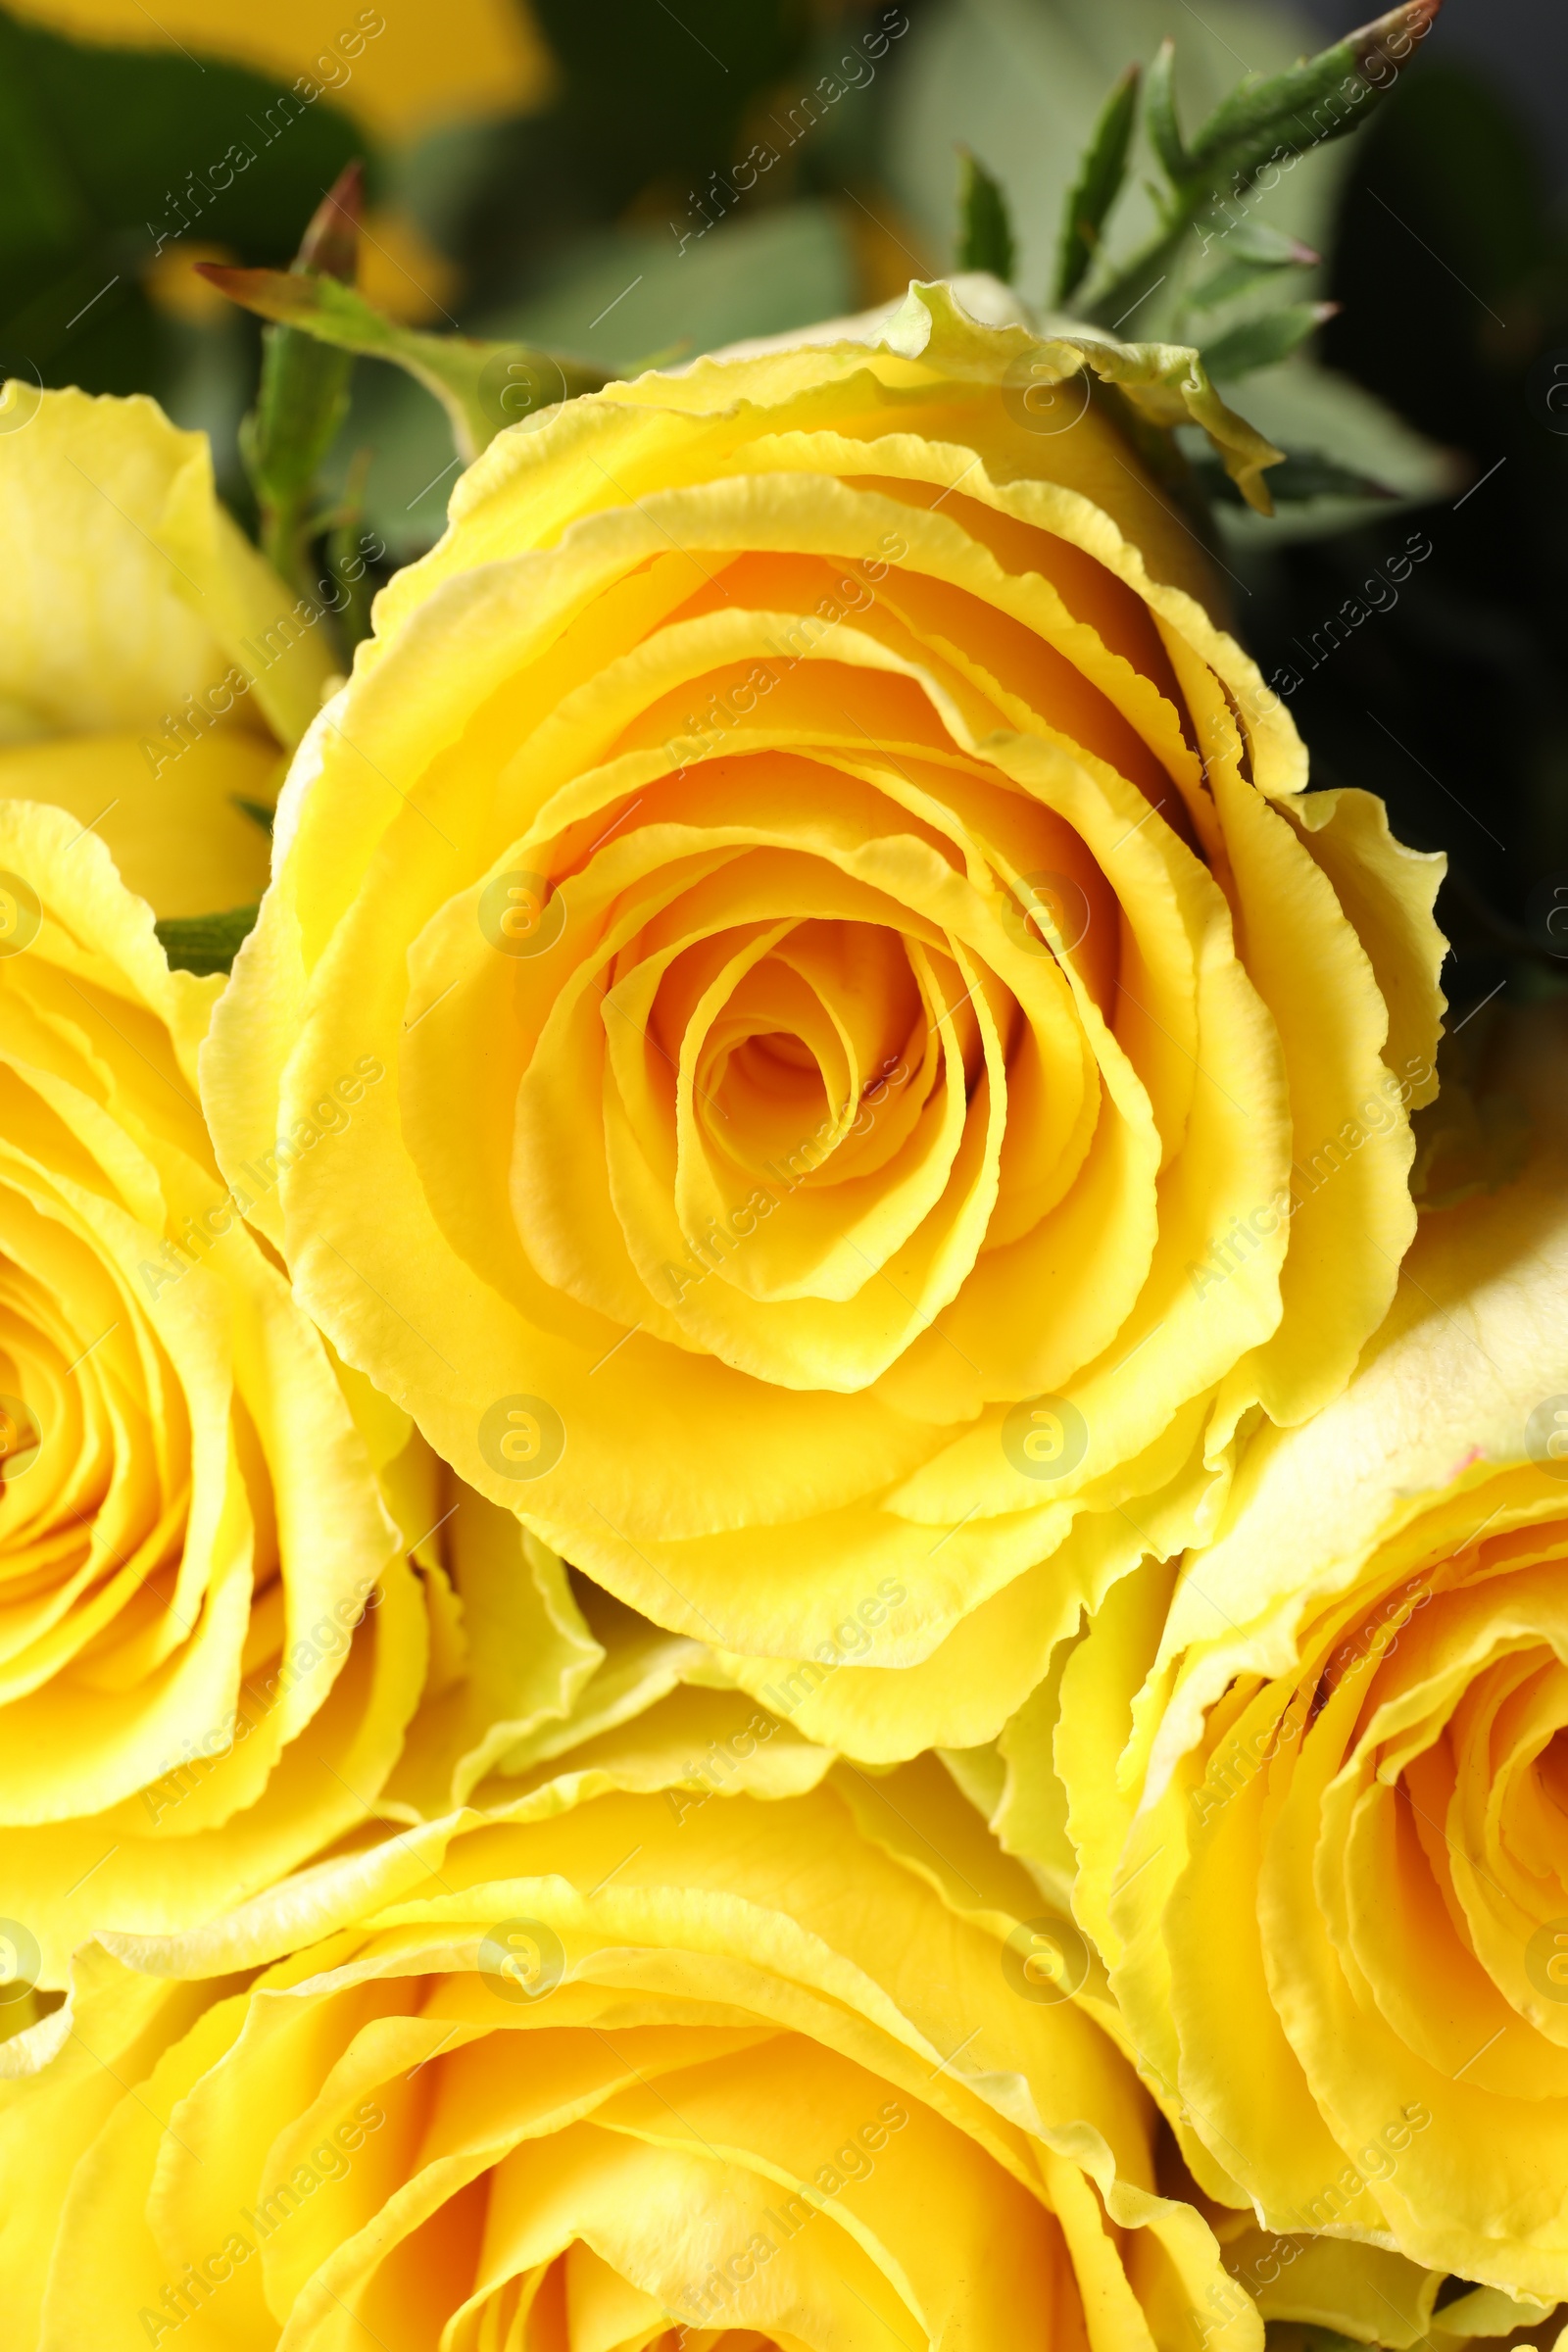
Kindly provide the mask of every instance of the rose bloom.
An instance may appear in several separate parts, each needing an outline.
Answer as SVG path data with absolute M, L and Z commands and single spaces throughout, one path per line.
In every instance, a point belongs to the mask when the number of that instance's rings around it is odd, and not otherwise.
M 1429 914 L 1440 863 L 1400 850 L 1367 795 L 1313 794 L 1291 718 L 1215 617 L 1224 582 L 1128 438 L 1196 416 L 1251 491 L 1272 451 L 1219 406 L 1193 354 L 980 324 L 942 287 L 915 287 L 896 316 L 806 345 L 617 384 L 503 434 L 458 487 L 447 537 L 379 597 L 376 635 L 300 751 L 281 807 L 272 884 L 203 1055 L 203 1091 L 225 1166 L 242 1164 L 367 1052 L 389 1075 L 339 1150 L 305 1153 L 254 1212 L 335 1348 L 405 1406 L 463 1476 L 640 1612 L 711 1644 L 741 1684 L 854 1754 L 885 1758 L 989 1739 L 1044 1673 L 1054 1643 L 1147 1548 L 1168 1553 L 1203 1532 L 1244 1417 L 1297 1422 L 1337 1393 L 1388 1304 L 1412 1229 L 1407 1105 L 1430 1091 L 1441 944 Z M 1228 1277 L 1206 1261 L 1241 1233 Z
M 0 2092 L 0 2267 L 17 2352 L 128 2352 L 152 2342 L 210 2352 L 318 2352 L 375 2342 L 386 2352 L 729 2343 L 761 2347 L 1061 2346 L 1138 2352 L 1198 2342 L 1209 2288 L 1224 2288 L 1215 2242 L 1194 2208 L 1155 2189 L 1152 2101 L 1059 1971 L 1081 1940 L 1062 1922 L 1047 1967 L 1039 1895 L 930 1758 L 879 1787 L 848 1772 L 736 1692 L 685 1691 L 542 1774 L 500 1812 L 458 1816 L 316 1870 L 193 1937 L 80 1954 L 72 2005 L 10 2041 Z M 1261 2352 L 1261 2326 L 1245 2296 L 1211 2337 L 1232 2352 Z
M 1530 1103 L 1536 1127 L 1523 1174 L 1425 1216 L 1394 1309 L 1348 1391 L 1300 1431 L 1261 1431 L 1247 1450 L 1217 1542 L 1184 1565 L 1167 1607 L 1172 1571 L 1151 1566 L 1121 1584 L 1064 1669 L 1056 1703 L 1010 1727 L 1002 1743 L 1022 1789 L 1067 1785 L 1078 1918 L 1099 1942 L 1146 2078 L 1167 2105 L 1193 2170 L 1215 2198 L 1251 2207 L 1266 2230 L 1354 2237 L 1543 2306 L 1568 2290 L 1568 1162 L 1563 1134 L 1568 1030 L 1535 1017 L 1516 1032 L 1493 1092 Z M 1541 2309 L 1496 2318 L 1481 2331 L 1502 2335 Z
M 60 809 L 0 804 L 0 2012 L 33 1981 L 61 1985 L 73 1945 L 98 1927 L 168 1933 L 212 1916 L 374 1815 L 409 1822 L 449 1809 L 497 1759 L 549 1735 L 607 1657 L 577 1612 L 561 1566 L 513 1517 L 453 1480 L 397 1409 L 338 1368 L 240 1213 L 252 1197 L 219 1175 L 196 1097 L 195 1056 L 221 981 L 169 970 L 148 906 L 125 890 L 97 837 Z M 385 1074 L 362 1058 L 318 1106 L 321 1151 L 337 1149 Z
M 7 556 L 0 581 L 0 798 L 55 802 L 107 842 L 124 881 L 164 917 L 207 914 L 257 900 L 268 872 L 267 822 L 287 754 L 313 718 L 333 660 L 317 605 L 294 597 L 244 538 L 216 497 L 207 436 L 174 428 L 148 398 L 93 398 L 75 390 L 43 392 L 13 380 L 0 398 L 0 534 Z M 342 590 L 327 580 L 327 600 L 342 602 Z

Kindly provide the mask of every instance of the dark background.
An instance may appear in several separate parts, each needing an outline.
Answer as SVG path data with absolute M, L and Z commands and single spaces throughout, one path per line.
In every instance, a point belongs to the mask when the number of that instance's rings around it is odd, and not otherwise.
M 1506 979 L 1517 998 L 1561 985 L 1546 919 L 1568 864 L 1568 442 L 1547 427 L 1568 422 L 1544 406 L 1555 360 L 1568 361 L 1568 290 L 1560 206 L 1568 175 L 1568 11 L 1545 0 L 1449 0 L 1420 66 L 1358 145 L 1336 222 L 1330 290 L 1346 307 L 1321 337 L 1323 360 L 1371 387 L 1432 437 L 1465 454 L 1475 494 L 1421 513 L 1436 553 L 1385 628 L 1365 631 L 1301 690 L 1295 706 L 1321 782 L 1332 772 L 1383 791 L 1404 839 L 1448 851 L 1452 877 L 1441 909 L 1457 953 L 1447 983 L 1459 1014 Z M 1281 652 L 1399 531 L 1395 524 L 1300 549 L 1272 567 L 1265 640 Z M 1332 37 L 1357 20 L 1339 0 L 1313 0 L 1312 15 Z M 1365 719 L 1371 710 L 1396 733 L 1396 747 Z
M 265 140 L 282 82 L 238 63 L 231 0 L 213 0 L 211 49 L 199 54 L 127 6 L 127 48 L 71 43 L 48 0 L 25 0 L 26 21 L 0 13 L 0 362 L 8 372 L 160 398 L 177 420 L 211 432 L 221 489 L 243 517 L 249 501 L 234 435 L 256 380 L 258 330 L 191 275 L 192 255 L 285 265 L 318 197 L 351 154 L 368 159 L 377 296 L 419 323 L 524 335 L 620 368 L 860 308 L 953 263 L 955 139 L 968 140 L 1007 186 L 1018 232 L 1020 292 L 1042 299 L 1062 193 L 1098 102 L 1122 65 L 1175 34 L 1183 111 L 1193 121 L 1250 66 L 1271 72 L 1361 12 L 1328 0 L 907 0 L 893 9 L 835 0 L 537 0 L 532 23 L 554 67 L 526 101 L 431 121 L 368 104 L 369 68 Z M 1448 0 L 1435 31 L 1369 128 L 1302 164 L 1275 217 L 1324 253 L 1316 287 L 1343 305 L 1307 358 L 1372 392 L 1432 446 L 1396 487 L 1422 495 L 1233 531 L 1226 558 L 1247 587 L 1240 624 L 1268 671 L 1295 666 L 1327 619 L 1417 527 L 1433 548 L 1391 611 L 1372 617 L 1307 674 L 1292 702 L 1321 785 L 1347 781 L 1383 794 L 1402 838 L 1450 857 L 1441 913 L 1456 949 L 1446 979 L 1457 1018 L 1504 986 L 1514 998 L 1557 990 L 1568 967 L 1546 918 L 1568 876 L 1568 442 L 1548 394 L 1568 377 L 1568 11 L 1559 0 Z M 441 413 L 406 377 L 362 362 L 334 479 L 363 452 L 365 512 L 400 561 L 437 536 L 454 466 Z M 821 71 L 869 51 L 891 22 L 902 25 L 823 119 L 794 127 Z M 257 147 L 255 166 L 196 206 L 193 180 L 238 136 Z M 402 26 L 440 24 L 436 0 L 402 0 L 372 64 L 385 71 Z M 752 193 L 735 196 L 733 167 L 760 137 L 779 159 Z
M 1524 118 L 1555 190 L 1568 185 L 1568 11 L 1556 0 L 1446 0 L 1433 53 L 1477 72 L 1504 93 Z M 1305 12 L 1328 39 L 1340 36 L 1363 19 L 1353 0 L 1306 0 Z

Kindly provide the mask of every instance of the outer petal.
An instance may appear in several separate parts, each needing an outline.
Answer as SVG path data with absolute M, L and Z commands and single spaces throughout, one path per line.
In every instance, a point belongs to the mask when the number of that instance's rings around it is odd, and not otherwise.
M 257 897 L 266 877 L 266 835 L 236 803 L 271 806 L 279 752 L 292 749 L 313 716 L 333 659 L 316 607 L 301 607 L 251 547 L 217 499 L 206 436 L 174 428 L 148 398 L 94 398 L 73 389 L 40 393 L 16 382 L 7 389 L 0 444 L 0 524 L 9 556 L 0 598 L 0 797 L 58 801 L 107 842 L 127 882 L 166 915 L 211 911 Z
M 1300 1430 L 1260 1430 L 1245 1452 L 1213 1544 L 1185 1563 L 1167 1608 L 1157 1583 L 1121 1585 L 1064 1670 L 1053 1740 L 1080 1867 L 1074 1904 L 1103 1951 L 1133 2048 L 1205 2186 L 1285 2233 L 1323 2229 L 1548 2306 L 1568 2284 L 1558 2179 L 1568 2029 L 1552 1971 L 1568 1891 L 1556 1760 L 1568 1705 L 1568 1635 L 1561 1598 L 1568 1508 L 1553 1449 L 1567 1382 L 1568 1241 L 1562 1125 L 1563 1024 L 1545 1008 L 1515 1023 L 1491 1081 L 1530 1103 L 1535 1149 L 1518 1179 L 1425 1218 L 1393 1309 L 1347 1392 Z M 1045 1852 L 1042 1727 L 1023 1721 L 1006 1736 L 1020 1835 Z

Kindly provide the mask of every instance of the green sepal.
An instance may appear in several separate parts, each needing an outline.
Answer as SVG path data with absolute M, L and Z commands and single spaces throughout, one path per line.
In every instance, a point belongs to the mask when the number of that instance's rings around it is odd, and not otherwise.
M 1205 247 L 1215 240 L 1201 231 L 1200 219 L 1221 197 L 1218 182 L 1225 182 L 1229 199 L 1246 194 L 1268 162 L 1297 157 L 1358 126 L 1381 104 L 1437 15 L 1443 0 L 1401 0 L 1401 5 L 1286 73 L 1261 81 L 1250 75 L 1212 114 L 1189 148 L 1176 118 L 1172 79 L 1173 44 L 1164 42 L 1150 71 L 1146 113 L 1151 138 L 1170 182 L 1167 191 L 1153 191 L 1162 218 L 1151 240 L 1104 283 L 1085 315 L 1114 330 L 1159 286 L 1180 273 L 1184 244 L 1196 225 Z
M 1227 229 L 1223 240 L 1230 255 L 1254 265 L 1266 267 L 1316 266 L 1323 258 L 1309 246 L 1258 220 L 1243 220 Z
M 1333 303 L 1306 303 L 1286 306 L 1242 323 L 1210 345 L 1202 347 L 1203 365 L 1212 380 L 1232 380 L 1286 360 L 1325 320 L 1336 314 L 1340 306 Z
M 1006 200 L 1001 184 L 966 147 L 958 147 L 960 172 L 959 192 L 959 229 L 956 252 L 956 268 L 961 271 L 987 271 L 1011 284 L 1015 264 L 1015 246 Z
M 1168 35 L 1162 43 L 1150 70 L 1146 117 L 1152 141 L 1165 172 L 1175 187 L 1184 185 L 1192 174 L 1192 165 L 1181 134 L 1174 99 L 1175 40 Z
M 1192 144 L 1190 172 L 1193 178 L 1218 173 L 1245 181 L 1267 160 L 1300 155 L 1354 128 L 1395 84 L 1400 68 L 1437 16 L 1440 0 L 1402 0 L 1402 4 L 1284 73 L 1262 79 L 1249 75 L 1215 110 Z
M 1248 251 L 1248 244 L 1256 242 L 1256 236 L 1244 242 L 1242 232 L 1238 230 L 1235 242 L 1226 239 L 1226 258 L 1221 267 L 1190 290 L 1185 299 L 1192 309 L 1210 309 L 1241 296 L 1288 268 L 1315 268 L 1322 258 L 1308 246 L 1269 231 L 1271 249 L 1263 252 Z
M 1287 451 L 1284 460 L 1270 468 L 1268 478 L 1270 492 L 1276 506 L 1300 504 L 1326 497 L 1383 501 L 1396 500 L 1400 494 L 1375 478 L 1314 453 Z M 1194 470 L 1200 475 L 1208 494 L 1217 501 L 1238 506 L 1248 503 L 1217 459 L 1206 455 L 1195 462 Z
M 1066 199 L 1058 244 L 1054 303 L 1064 306 L 1084 279 L 1099 251 L 1104 223 L 1124 182 L 1142 74 L 1136 63 L 1128 67 L 1110 92 L 1080 164 L 1078 175 Z
M 311 277 L 270 270 L 200 265 L 201 273 L 241 307 L 270 320 L 296 327 L 322 344 L 399 365 L 433 394 L 446 409 L 460 457 L 469 464 L 504 427 L 560 401 L 604 386 L 608 373 L 588 364 L 560 359 L 520 343 L 437 334 L 399 325 L 351 287 L 326 277 Z

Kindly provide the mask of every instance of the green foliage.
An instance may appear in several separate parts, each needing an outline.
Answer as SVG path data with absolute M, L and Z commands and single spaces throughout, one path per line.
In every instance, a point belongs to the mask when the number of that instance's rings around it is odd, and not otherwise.
M 1443 504 L 1418 517 L 1434 547 L 1394 612 L 1306 678 L 1295 711 L 1321 772 L 1385 797 L 1396 835 L 1450 861 L 1439 917 L 1455 953 L 1443 977 L 1456 1023 L 1506 982 L 1496 1002 L 1565 992 L 1568 966 L 1540 925 L 1568 866 L 1568 671 L 1561 655 L 1568 603 L 1568 438 L 1544 395 L 1568 361 L 1568 234 L 1533 129 L 1496 79 L 1450 55 L 1427 58 L 1354 150 L 1335 244 L 1334 291 L 1345 307 L 1324 334 L 1324 360 L 1451 454 Z M 1358 591 L 1370 570 L 1372 532 L 1303 550 L 1282 578 L 1260 658 L 1291 662 L 1335 603 L 1327 566 Z M 1540 56 L 1518 55 L 1519 80 L 1541 79 Z M 1461 1046 L 1485 1029 L 1485 1013 L 1462 1029 Z M 1270 423 L 1282 443 L 1298 436 Z
M 1005 282 L 1012 282 L 1015 259 L 1015 248 L 1006 200 L 999 183 L 967 148 L 960 148 L 959 231 L 956 260 L 958 270 L 987 270 Z
M 1234 380 L 1286 359 L 1321 324 L 1338 310 L 1335 304 L 1304 303 L 1272 310 L 1246 321 L 1202 349 L 1201 356 L 1211 377 L 1217 381 Z
M 205 976 L 217 973 L 227 974 L 240 948 L 256 922 L 260 905 L 250 905 L 203 916 L 167 918 L 155 924 L 155 931 L 172 968 Z
M 1387 501 L 1397 495 L 1387 483 L 1310 452 L 1287 452 L 1283 461 L 1269 469 L 1268 486 L 1276 506 L 1301 505 L 1327 498 Z M 1211 499 L 1242 510 L 1246 503 L 1220 464 L 1208 456 L 1196 461 L 1194 468 Z
M 322 188 L 334 179 L 361 141 L 325 94 L 307 96 L 243 70 L 184 56 L 78 46 L 0 13 L 0 358 L 9 371 L 98 391 L 161 390 L 168 371 L 167 335 L 142 287 L 150 264 L 184 241 L 218 241 L 258 262 L 287 261 Z
M 521 344 L 432 333 L 402 326 L 338 279 L 293 272 L 207 266 L 202 273 L 242 307 L 339 351 L 393 362 L 420 382 L 446 409 L 461 459 L 468 463 L 505 426 L 559 400 L 603 385 L 607 372 L 589 364 L 561 359 Z
M 295 586 L 308 589 L 310 519 L 322 464 L 348 413 L 351 357 L 288 325 L 270 325 L 264 331 L 261 379 L 255 405 L 240 431 L 240 449 L 261 511 L 262 546 L 281 577 Z M 355 163 L 346 168 L 312 218 L 293 270 L 303 277 L 321 275 L 352 285 L 358 265 L 360 171 Z
M 1303 154 L 1357 127 L 1361 120 L 1395 84 L 1398 71 L 1439 11 L 1440 0 L 1409 0 L 1285 74 L 1266 78 L 1249 75 L 1215 111 L 1192 144 L 1191 176 L 1214 175 L 1249 182 L 1265 162 Z
M 663 221 L 651 228 L 600 230 L 558 264 L 530 296 L 473 315 L 474 331 L 546 350 L 587 346 L 607 370 L 631 375 L 680 328 L 682 358 L 742 338 L 777 333 L 796 323 L 852 313 L 861 302 L 853 239 L 844 217 L 860 218 L 842 198 L 837 208 L 818 200 L 768 204 L 744 210 L 681 251 Z M 366 517 L 399 560 L 420 552 L 438 535 L 453 478 L 453 440 L 445 414 L 411 376 L 390 368 L 362 368 L 357 371 L 350 433 L 374 453 L 363 493 Z
M 1401 4 L 1314 56 L 1271 76 L 1249 75 L 1215 108 L 1191 141 L 1182 132 L 1174 93 L 1174 42 L 1164 42 L 1150 72 L 1145 115 L 1150 136 L 1169 185 L 1160 194 L 1161 222 L 1140 252 L 1102 283 L 1088 306 L 1088 317 L 1111 326 L 1161 287 L 1171 287 L 1166 302 L 1179 301 L 1196 242 L 1200 250 L 1251 224 L 1235 219 L 1233 207 L 1246 205 L 1266 170 L 1278 177 L 1302 158 L 1367 122 L 1392 92 L 1436 15 L 1442 0 L 1401 0 Z M 1254 245 L 1250 252 L 1226 257 L 1231 281 L 1223 293 L 1206 288 L 1210 304 L 1241 293 L 1266 266 Z M 1244 259 L 1254 267 L 1245 274 L 1235 265 Z
M 1148 97 L 1148 120 L 1151 138 L 1168 180 L 1177 188 L 1185 183 L 1191 175 L 1191 162 L 1184 145 L 1177 119 L 1174 89 L 1175 41 L 1168 35 L 1160 46 L 1150 72 Z
M 1131 65 L 1113 87 L 1083 156 L 1077 177 L 1068 193 L 1059 236 L 1054 300 L 1059 305 L 1068 302 L 1089 271 L 1099 252 L 1104 223 L 1124 181 L 1136 115 L 1141 74 L 1138 65 Z
M 1211 274 L 1187 290 L 1188 310 L 1199 311 L 1220 307 L 1268 282 L 1278 270 L 1293 268 L 1309 269 L 1317 266 L 1321 258 L 1313 249 L 1263 224 L 1243 221 L 1226 240 L 1228 259 Z

